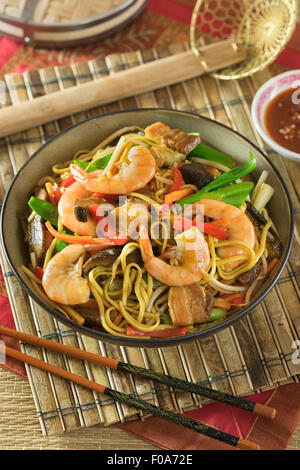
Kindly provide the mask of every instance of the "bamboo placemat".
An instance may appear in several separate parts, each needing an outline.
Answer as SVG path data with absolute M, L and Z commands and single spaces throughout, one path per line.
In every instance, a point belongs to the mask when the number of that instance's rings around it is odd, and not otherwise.
M 23 331 L 110 356 L 139 365 L 212 386 L 216 389 L 238 395 L 245 395 L 300 380 L 300 365 L 292 362 L 292 342 L 300 337 L 299 280 L 299 236 L 297 231 L 289 260 L 279 281 L 262 303 L 245 318 L 214 336 L 183 346 L 160 349 L 139 349 L 120 347 L 102 343 L 86 336 L 79 335 L 55 320 L 29 299 L 11 273 L 2 254 L 2 266 L 17 328 Z M 271 75 L 267 71 L 237 82 L 222 82 L 207 76 L 151 92 L 87 112 L 77 114 L 0 140 L 1 192 L 3 196 L 14 174 L 29 156 L 53 135 L 75 123 L 106 112 L 139 107 L 164 107 L 191 111 L 211 117 L 237 130 L 263 148 L 263 144 L 252 126 L 249 107 L 256 89 Z M 52 436 L 60 433 L 98 424 L 108 425 L 116 422 L 145 417 L 132 409 L 116 404 L 107 398 L 30 367 L 27 371 L 40 425 L 45 436 Z M 157 50 L 116 54 L 68 67 L 57 67 L 6 76 L 7 96 L 6 105 L 14 104 L 65 88 L 161 57 L 184 50 L 187 46 L 182 43 Z M 165 387 L 110 371 L 97 366 L 61 357 L 54 353 L 42 351 L 27 345 L 21 345 L 25 352 L 126 393 L 131 393 L 162 407 L 179 412 L 202 406 L 208 401 L 187 393 L 175 392 Z M 296 221 L 299 221 L 299 166 L 274 154 L 268 149 L 264 149 L 277 167 L 288 186 L 294 206 Z

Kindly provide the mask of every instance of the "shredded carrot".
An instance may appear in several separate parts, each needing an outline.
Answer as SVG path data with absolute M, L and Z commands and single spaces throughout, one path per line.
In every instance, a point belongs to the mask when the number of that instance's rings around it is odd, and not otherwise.
M 222 308 L 226 310 L 229 310 L 231 308 L 231 304 L 228 302 L 222 299 L 216 298 L 214 301 L 213 306 L 215 307 Z
M 274 258 L 268 263 L 267 268 L 267 274 L 269 274 L 272 270 L 276 264 L 278 260 L 278 258 Z
M 82 244 L 87 245 L 91 244 L 98 245 L 105 247 L 117 245 L 122 245 L 128 241 L 128 239 L 121 239 L 115 238 L 114 240 L 110 240 L 106 238 L 94 238 L 90 236 L 82 236 L 65 234 L 57 231 L 54 229 L 50 222 L 47 221 L 45 224 L 49 232 L 56 238 L 62 241 L 73 244 Z
M 175 202 L 185 197 L 190 195 L 194 192 L 192 189 L 188 188 L 185 188 L 181 190 L 174 191 L 168 194 L 166 194 L 165 199 L 165 203 L 168 204 Z

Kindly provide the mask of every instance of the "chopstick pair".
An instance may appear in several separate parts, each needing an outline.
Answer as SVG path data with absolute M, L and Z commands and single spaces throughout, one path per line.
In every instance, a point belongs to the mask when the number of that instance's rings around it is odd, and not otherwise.
M 9 337 L 40 347 L 60 353 L 78 359 L 99 364 L 106 367 L 150 379 L 168 385 L 168 386 L 204 396 L 250 411 L 262 416 L 274 419 L 277 411 L 273 408 L 211 389 L 206 388 L 200 385 L 129 364 L 72 347 L 0 326 L 0 334 Z M 259 450 L 259 445 L 226 433 L 167 410 L 155 406 L 143 400 L 135 398 L 129 395 L 116 391 L 70 372 L 6 346 L 5 353 L 9 356 L 28 364 L 51 373 L 105 395 L 131 406 L 185 427 L 235 447 L 248 450 Z

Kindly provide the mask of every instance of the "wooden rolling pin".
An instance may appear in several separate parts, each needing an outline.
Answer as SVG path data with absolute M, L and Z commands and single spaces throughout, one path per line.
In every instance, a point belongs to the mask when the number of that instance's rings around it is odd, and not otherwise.
M 202 74 L 224 68 L 240 62 L 245 58 L 245 50 L 241 45 L 237 45 L 233 39 L 219 41 L 199 48 L 201 58 L 196 56 L 191 50 L 160 59 L 93 81 L 40 97 L 30 101 L 0 109 L 0 137 L 2 137 L 43 124 L 66 116 L 125 98 L 163 87 L 202 75 Z

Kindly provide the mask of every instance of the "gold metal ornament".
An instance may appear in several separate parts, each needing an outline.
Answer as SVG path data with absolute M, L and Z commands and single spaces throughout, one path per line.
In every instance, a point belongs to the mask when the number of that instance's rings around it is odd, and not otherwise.
M 198 56 L 202 66 L 206 69 L 205 57 L 198 51 L 200 46 L 214 39 L 226 39 L 230 37 L 235 39 L 234 48 L 240 42 L 246 49 L 247 55 L 244 61 L 236 65 L 210 74 L 214 77 L 225 80 L 244 78 L 264 69 L 274 61 L 287 44 L 295 28 L 297 19 L 297 6 L 298 0 L 197 0 L 192 15 L 190 27 L 190 44 L 194 54 Z

